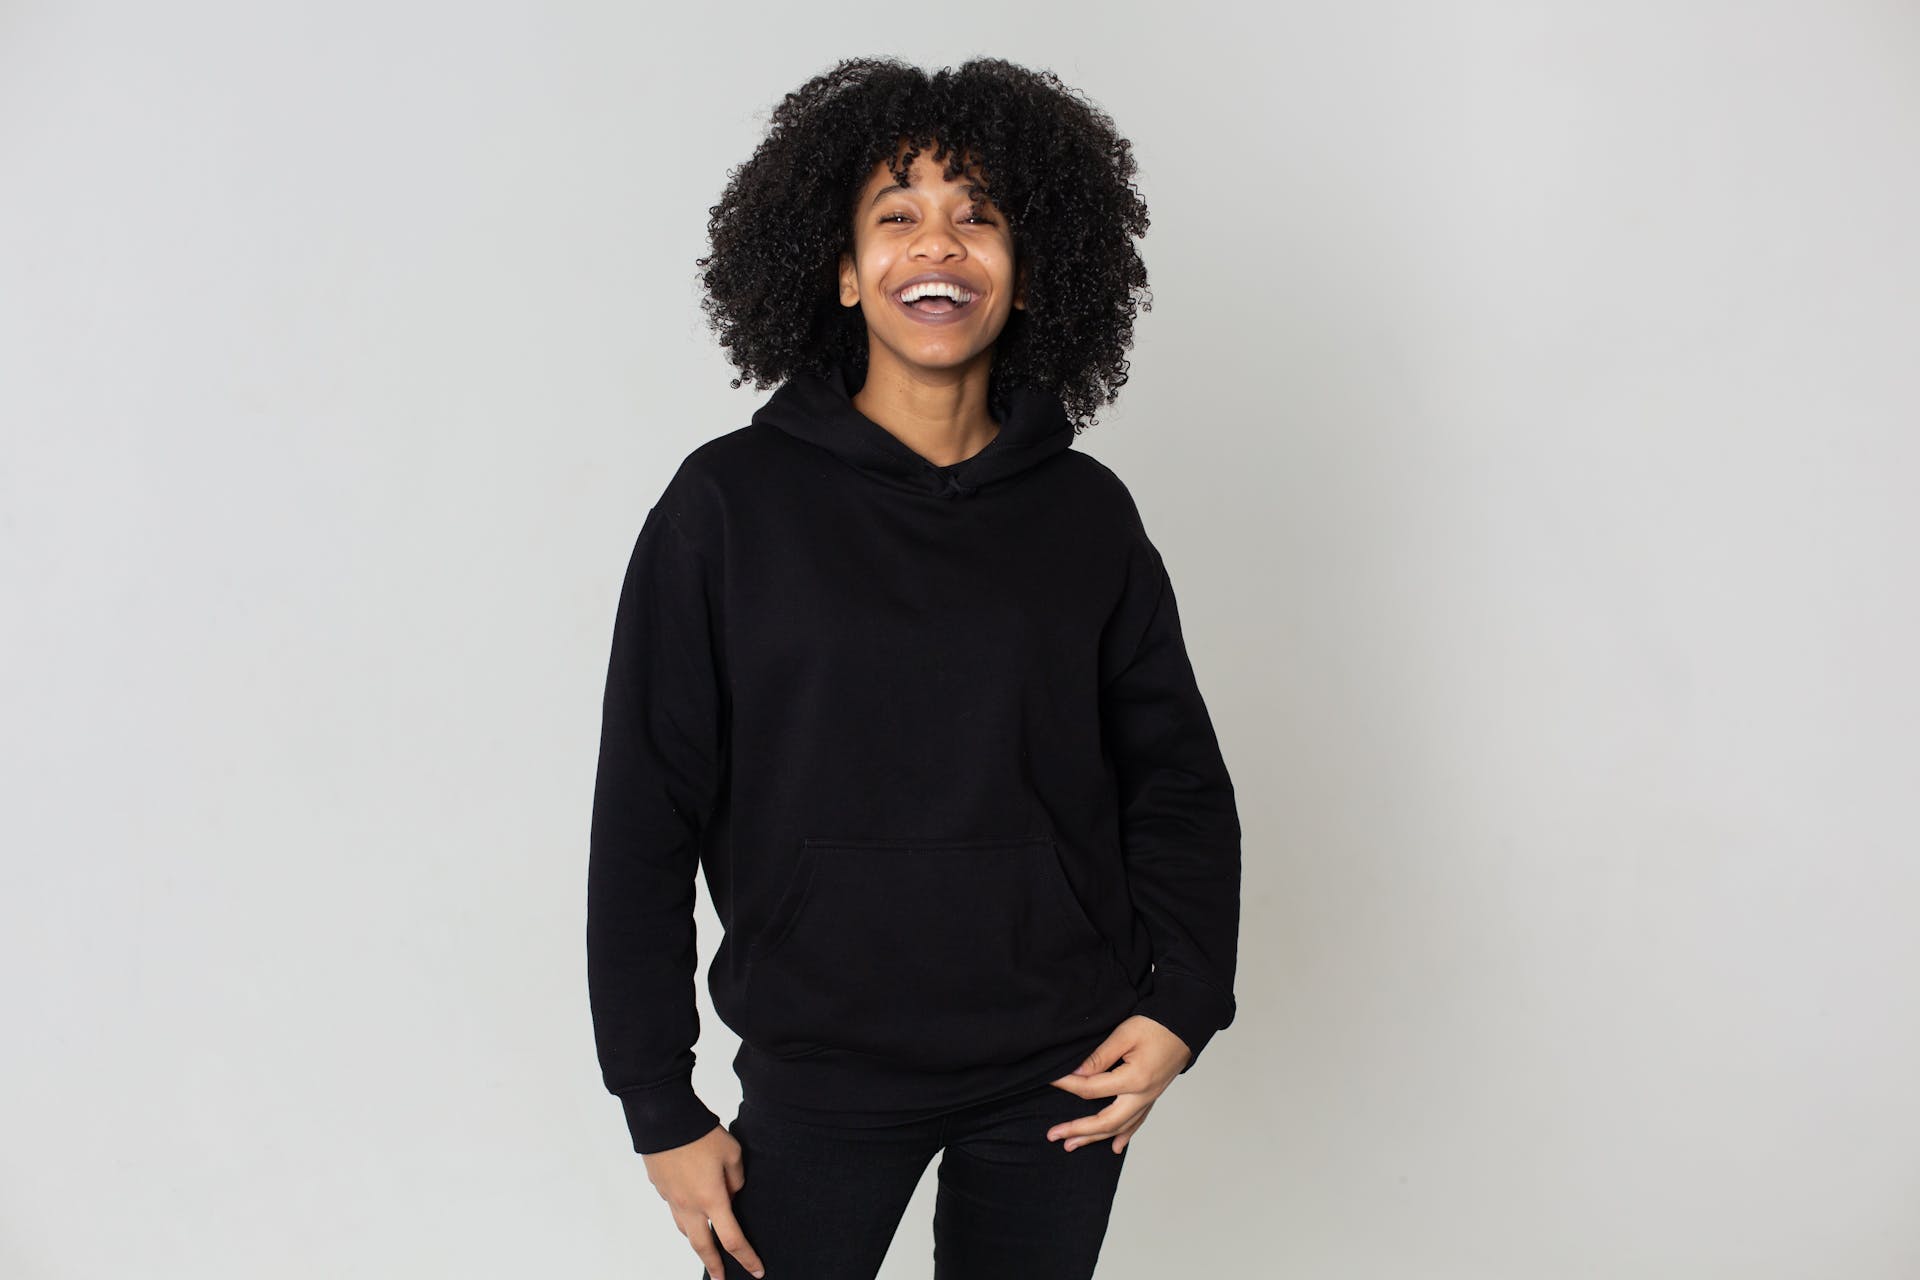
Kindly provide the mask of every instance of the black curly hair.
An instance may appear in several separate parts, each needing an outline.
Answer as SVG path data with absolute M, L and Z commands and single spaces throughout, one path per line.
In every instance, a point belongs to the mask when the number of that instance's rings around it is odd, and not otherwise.
M 972 198 L 988 196 L 1009 221 L 1017 270 L 1026 267 L 1025 310 L 1012 310 L 994 348 L 988 398 L 994 416 L 1003 416 L 1011 387 L 1040 387 L 1059 396 L 1076 431 L 1093 424 L 1098 406 L 1113 402 L 1126 379 L 1136 311 L 1151 308 L 1146 269 L 1133 243 L 1150 225 L 1145 202 L 1130 181 L 1137 170 L 1129 141 L 1118 134 L 1110 117 L 1051 73 L 988 57 L 930 73 L 893 58 L 850 58 L 805 83 L 774 107 L 766 137 L 745 163 L 732 169 L 720 202 L 709 209 L 710 254 L 697 260 L 708 322 L 740 374 L 729 385 L 767 388 L 802 372 L 825 372 L 842 363 L 864 378 L 869 343 L 863 314 L 838 302 L 836 269 L 840 253 L 853 251 L 853 200 L 877 165 L 885 161 L 903 186 L 917 155 L 929 150 L 952 182 L 968 171 Z

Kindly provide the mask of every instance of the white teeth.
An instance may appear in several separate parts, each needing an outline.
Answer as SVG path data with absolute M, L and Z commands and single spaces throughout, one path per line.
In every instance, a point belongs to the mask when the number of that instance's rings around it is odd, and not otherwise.
M 898 296 L 906 304 L 928 296 L 944 296 L 959 304 L 971 301 L 974 295 L 960 286 L 939 280 L 911 285 L 901 291 Z

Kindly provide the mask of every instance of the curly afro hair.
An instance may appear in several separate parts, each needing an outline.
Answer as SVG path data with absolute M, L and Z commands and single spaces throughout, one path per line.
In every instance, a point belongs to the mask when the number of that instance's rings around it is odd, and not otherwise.
M 928 150 L 951 182 L 967 172 L 974 199 L 987 195 L 1007 218 L 1015 249 L 1015 270 L 1026 269 L 1025 310 L 1012 310 L 994 348 L 988 396 L 991 412 L 1003 417 L 1011 387 L 1039 387 L 1059 396 L 1076 431 L 1093 424 L 1098 406 L 1113 402 L 1126 379 L 1136 311 L 1152 308 L 1145 267 L 1133 244 L 1150 225 L 1145 202 L 1131 183 L 1136 167 L 1130 145 L 1103 111 L 1048 72 L 985 57 L 931 73 L 892 58 L 852 58 L 809 80 L 773 109 L 768 133 L 750 158 L 735 169 L 709 220 L 710 255 L 698 259 L 708 322 L 740 374 L 729 385 L 772 386 L 802 372 L 826 372 L 843 363 L 864 379 L 869 344 L 862 311 L 838 303 L 836 268 L 840 253 L 853 251 L 853 200 L 876 166 L 885 161 L 902 185 L 917 155 Z

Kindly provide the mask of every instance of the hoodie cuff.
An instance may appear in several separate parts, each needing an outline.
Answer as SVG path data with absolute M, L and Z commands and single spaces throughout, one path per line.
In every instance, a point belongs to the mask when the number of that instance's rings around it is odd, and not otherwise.
M 701 1101 L 693 1089 L 690 1073 L 653 1086 L 618 1093 L 637 1154 L 653 1154 L 696 1141 L 721 1124 L 719 1117 Z
M 1157 967 L 1152 974 L 1153 989 L 1137 1001 L 1132 1012 L 1149 1017 L 1172 1031 L 1188 1045 L 1192 1055 L 1179 1074 L 1183 1074 L 1197 1064 L 1204 1048 L 1216 1032 L 1229 1024 L 1234 1017 L 1231 1002 L 1224 1004 L 1214 987 L 1203 981 Z

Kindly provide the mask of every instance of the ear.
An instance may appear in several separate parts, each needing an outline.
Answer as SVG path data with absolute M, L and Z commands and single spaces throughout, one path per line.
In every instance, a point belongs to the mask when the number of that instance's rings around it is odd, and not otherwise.
M 839 300 L 844 307 L 858 307 L 860 299 L 859 288 L 852 255 L 843 251 L 839 257 Z
M 1020 309 L 1026 309 L 1026 289 L 1028 277 L 1028 266 L 1024 261 L 1018 270 L 1014 296 L 1013 307 Z

